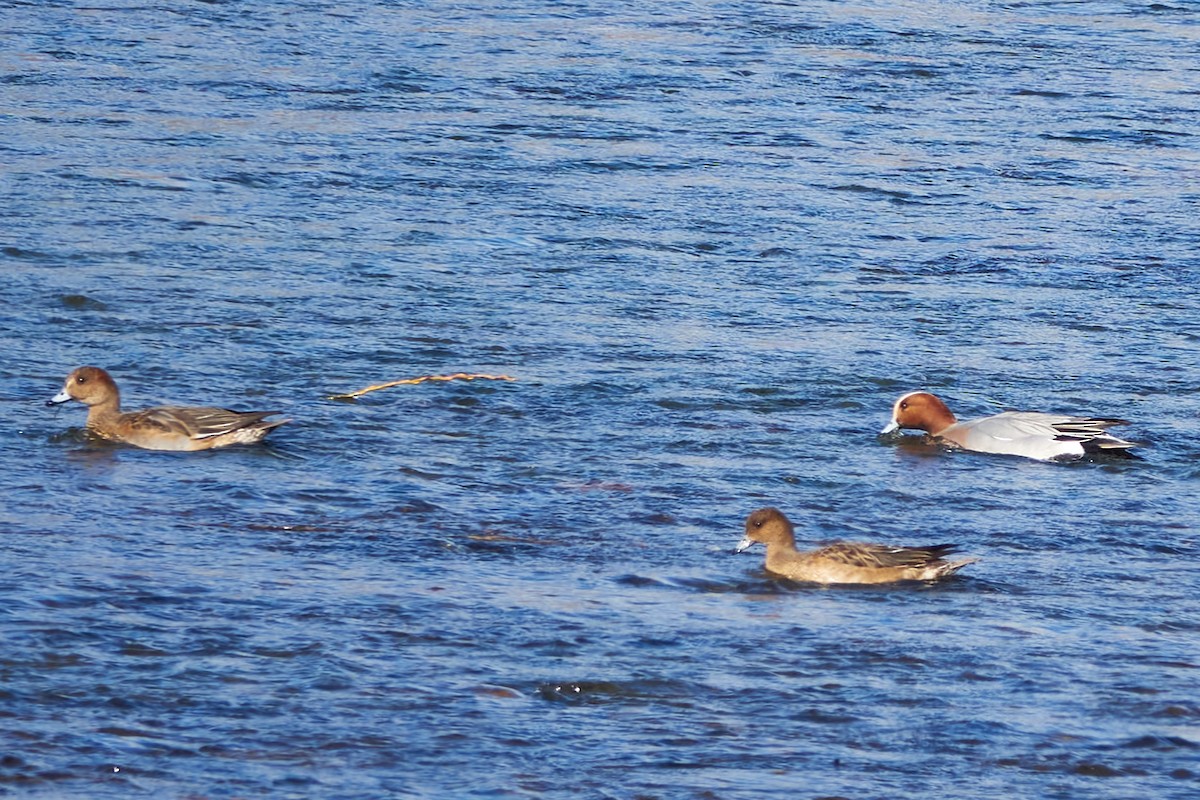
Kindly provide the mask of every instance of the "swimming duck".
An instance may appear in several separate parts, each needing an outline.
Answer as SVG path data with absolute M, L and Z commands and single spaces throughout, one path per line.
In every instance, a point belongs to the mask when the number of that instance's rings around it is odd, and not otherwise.
M 837 542 L 812 551 L 800 552 L 796 549 L 793 525 L 780 509 L 767 507 L 752 512 L 745 521 L 745 535 L 734 552 L 740 553 L 757 543 L 764 543 L 767 547 L 765 567 L 769 572 L 794 580 L 831 584 L 876 584 L 910 580 L 931 581 L 950 575 L 966 565 L 979 560 L 973 557 L 950 561 L 944 558 L 958 547 L 952 543 L 920 547 L 906 547 L 848 542 Z
M 105 439 L 156 450 L 191 451 L 258 442 L 272 429 L 291 420 L 265 421 L 266 417 L 282 413 L 278 411 L 242 412 L 212 407 L 163 406 L 122 413 L 120 409 L 120 393 L 111 376 L 103 369 L 91 365 L 74 369 L 67 378 L 61 392 L 45 403 L 50 406 L 76 400 L 88 406 L 87 430 Z
M 1086 454 L 1107 453 L 1127 454 L 1127 450 L 1138 445 L 1109 434 L 1106 429 L 1112 425 L 1127 424 L 1125 420 L 1113 418 L 1085 417 L 1038 412 L 1011 411 L 977 419 L 960 422 L 941 399 L 927 392 L 912 392 L 901 397 L 894 403 L 892 420 L 880 433 L 887 434 L 903 428 L 923 430 L 939 441 L 957 448 L 979 452 L 1014 455 L 1045 461 L 1078 459 Z

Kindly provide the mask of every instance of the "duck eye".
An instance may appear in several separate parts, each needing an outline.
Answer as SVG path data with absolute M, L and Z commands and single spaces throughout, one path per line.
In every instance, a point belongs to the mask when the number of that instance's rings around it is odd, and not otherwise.
M 77 377 L 77 383 L 81 384 L 86 382 L 86 376 L 81 375 Z
M 900 407 L 901 410 L 907 410 L 908 406 L 909 406 L 909 402 L 907 400 L 901 402 Z

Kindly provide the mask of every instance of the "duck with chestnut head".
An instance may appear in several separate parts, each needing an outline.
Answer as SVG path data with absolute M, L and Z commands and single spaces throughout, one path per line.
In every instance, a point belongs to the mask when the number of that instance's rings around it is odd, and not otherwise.
M 1137 444 L 1114 436 L 1107 431 L 1110 426 L 1127 424 L 1125 420 L 1105 417 L 1087 417 L 1039 412 L 1012 411 L 960 422 L 940 398 L 927 392 L 910 392 L 894 402 L 892 420 L 880 433 L 889 434 L 904 428 L 925 431 L 934 441 L 959 449 L 978 452 L 1021 456 L 1044 461 L 1074 460 L 1087 455 L 1105 454 L 1126 455 Z

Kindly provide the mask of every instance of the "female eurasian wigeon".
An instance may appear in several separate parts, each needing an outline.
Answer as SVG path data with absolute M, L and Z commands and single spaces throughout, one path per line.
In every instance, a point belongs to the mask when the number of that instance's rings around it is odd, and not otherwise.
M 1041 460 L 1074 460 L 1087 454 L 1108 453 L 1127 455 L 1126 451 L 1137 444 L 1110 435 L 1106 430 L 1109 426 L 1128 423 L 1121 419 L 1084 417 L 1038 412 L 1011 411 L 960 423 L 940 398 L 925 392 L 912 392 L 901 397 L 894 403 L 892 421 L 880 432 L 886 434 L 904 428 L 923 430 L 942 443 L 966 450 L 989 453 L 1015 455 Z
M 272 429 L 291 420 L 264 421 L 266 417 L 281 413 L 277 411 L 255 412 L 241 412 L 211 407 L 188 407 L 164 406 L 124 413 L 120 412 L 120 394 L 115 382 L 105 370 L 91 365 L 74 369 L 67 378 L 62 391 L 46 403 L 49 407 L 75 399 L 89 407 L 86 428 L 92 433 L 106 439 L 155 450 L 191 451 L 258 442 Z
M 945 544 L 920 547 L 906 547 L 846 542 L 836 542 L 808 552 L 798 552 L 795 546 L 793 526 L 786 516 L 777 508 L 762 508 L 751 513 L 745 522 L 745 535 L 734 552 L 740 553 L 759 541 L 767 545 L 765 567 L 768 571 L 793 580 L 832 584 L 876 584 L 912 580 L 932 581 L 946 576 L 979 559 L 972 557 L 949 561 L 943 558 L 956 549 L 957 545 Z

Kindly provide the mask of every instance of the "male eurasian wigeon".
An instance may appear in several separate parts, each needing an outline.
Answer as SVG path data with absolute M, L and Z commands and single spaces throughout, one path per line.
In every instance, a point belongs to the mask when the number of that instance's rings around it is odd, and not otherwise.
M 1108 426 L 1128 423 L 1121 419 L 1084 417 L 1038 412 L 1011 411 L 968 421 L 959 422 L 943 401 L 934 395 L 924 392 L 912 392 L 901 397 L 894 403 L 892 421 L 880 432 L 886 434 L 904 428 L 923 430 L 942 443 L 966 450 L 989 453 L 1015 455 L 1041 460 L 1074 460 L 1087 454 L 1108 453 L 1128 455 L 1127 450 L 1138 445 L 1107 433 Z
M 47 402 L 48 407 L 74 399 L 88 406 L 87 429 L 92 433 L 106 439 L 155 450 L 191 451 L 258 442 L 272 429 L 291 420 L 264 421 L 280 411 L 241 412 L 212 407 L 190 407 L 164 406 L 124 413 L 120 412 L 120 394 L 115 382 L 105 370 L 91 365 L 74 369 L 67 378 L 62 391 Z
M 972 557 L 951 561 L 944 558 L 956 549 L 957 545 L 945 544 L 920 547 L 906 547 L 846 542 L 836 542 L 808 552 L 798 552 L 795 546 L 793 526 L 786 516 L 777 508 L 763 508 L 750 513 L 745 524 L 745 535 L 734 552 L 740 553 L 759 541 L 767 546 L 765 570 L 790 579 L 827 584 L 876 584 L 912 580 L 931 581 L 950 575 L 966 565 L 980 560 Z

